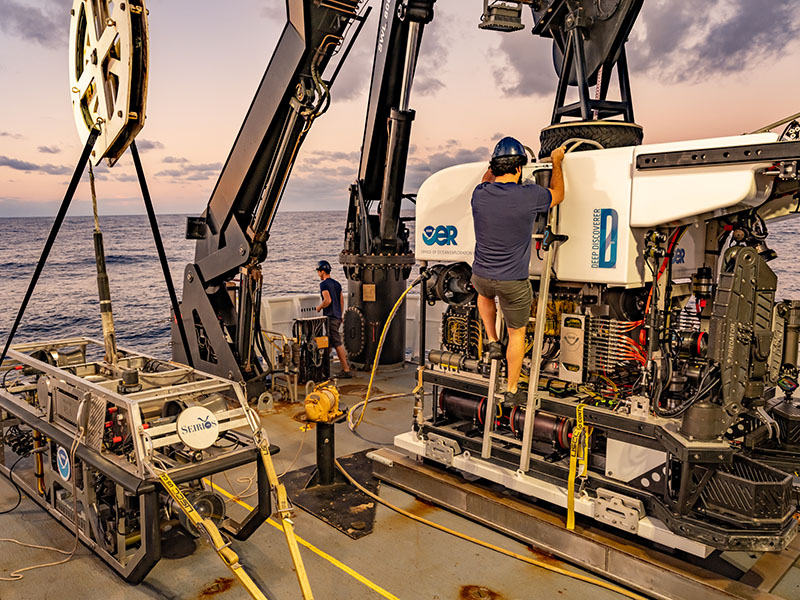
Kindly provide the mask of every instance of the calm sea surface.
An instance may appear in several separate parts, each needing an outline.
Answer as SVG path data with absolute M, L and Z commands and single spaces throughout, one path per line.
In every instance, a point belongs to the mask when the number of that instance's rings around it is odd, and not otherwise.
M 159 357 L 170 357 L 169 300 L 148 221 L 146 216 L 109 216 L 100 218 L 100 226 L 103 233 L 117 335 L 120 345 L 140 350 Z M 93 246 L 93 219 L 89 217 L 68 217 L 62 227 L 14 341 L 68 337 L 82 335 L 102 339 Z M 269 256 L 263 266 L 265 295 L 317 293 L 319 282 L 315 270 L 317 260 L 327 258 L 338 271 L 338 255 L 342 248 L 346 211 L 332 212 L 285 212 L 277 215 L 269 243 Z M 52 224 L 52 218 L 0 218 L 0 341 L 4 344 Z M 180 299 L 184 267 L 193 260 L 195 242 L 184 239 L 186 216 L 165 214 L 158 219 L 175 286 Z M 344 283 L 344 276 L 339 271 L 333 275 Z
M 146 216 L 101 216 L 117 334 L 121 345 L 166 358 L 170 356 L 169 300 Z M 65 221 L 15 339 L 21 341 L 79 336 L 102 337 L 97 296 L 91 217 L 68 217 Z M 265 296 L 318 292 L 318 281 L 315 271 L 316 261 L 323 258 L 334 264 L 334 276 L 344 283 L 337 257 L 342 248 L 346 211 L 332 212 L 284 212 L 277 215 L 270 237 L 269 256 L 263 266 Z M 0 342 L 4 343 L 52 224 L 51 218 L 0 218 Z M 800 218 L 770 225 L 769 243 L 780 255 L 771 265 L 779 277 L 778 298 L 800 298 L 800 227 Z M 184 266 L 193 259 L 195 242 L 184 240 L 186 216 L 166 215 L 158 219 L 179 298 Z

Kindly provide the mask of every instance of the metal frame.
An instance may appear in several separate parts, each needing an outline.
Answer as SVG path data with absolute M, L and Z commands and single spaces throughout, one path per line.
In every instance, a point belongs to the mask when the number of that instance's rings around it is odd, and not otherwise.
M 64 391 L 102 408 L 88 416 L 88 431 L 104 426 L 107 407 L 115 407 L 125 420 L 133 442 L 133 462 L 104 449 L 86 437 L 77 445 L 73 477 L 78 477 L 78 502 L 81 513 L 79 537 L 81 541 L 130 583 L 140 583 L 161 557 L 160 534 L 160 485 L 149 465 L 155 458 L 177 484 L 199 482 L 202 478 L 257 461 L 258 504 L 241 523 L 228 518 L 221 529 L 239 540 L 248 538 L 271 514 L 271 501 L 267 476 L 252 439 L 232 430 L 248 424 L 242 390 L 238 384 L 173 363 L 166 363 L 145 355 L 121 349 L 122 356 L 116 365 L 85 360 L 87 350 L 102 353 L 103 342 L 84 337 L 45 342 L 14 345 L 0 370 L 6 372 L 20 365 L 39 377 L 35 384 L 0 388 L 0 432 L 20 421 L 45 436 L 48 441 L 43 452 L 46 493 L 39 494 L 34 481 L 16 469 L 12 479 L 35 501 L 66 527 L 74 529 L 71 501 L 68 511 L 59 499 L 61 489 L 71 495 L 71 485 L 61 480 L 52 467 L 58 445 L 69 449 L 76 435 L 75 427 L 58 414 L 55 397 Z M 208 449 L 200 461 L 181 464 L 162 451 L 164 446 L 177 440 L 175 422 L 147 428 L 142 413 L 152 414 L 167 400 L 196 397 L 204 393 L 225 393 L 232 407 L 217 415 L 226 437 L 235 442 L 237 449 Z M 93 486 L 88 484 L 101 475 L 113 482 L 118 510 L 123 503 L 132 502 L 138 509 L 140 539 L 128 544 L 118 530 L 115 550 L 107 547 L 102 539 Z M 156 385 L 151 389 L 125 394 L 116 392 L 121 370 L 127 367 L 140 367 L 147 361 L 155 361 L 163 367 L 172 367 L 166 375 L 194 379 L 185 383 Z M 56 366 L 31 357 L 28 353 L 39 351 L 51 352 L 76 347 L 81 350 L 83 361 Z M 11 476 L 6 448 L 0 434 L 0 471 L 7 477 Z M 34 404 L 31 394 L 38 394 Z M 46 391 L 48 398 L 38 397 Z

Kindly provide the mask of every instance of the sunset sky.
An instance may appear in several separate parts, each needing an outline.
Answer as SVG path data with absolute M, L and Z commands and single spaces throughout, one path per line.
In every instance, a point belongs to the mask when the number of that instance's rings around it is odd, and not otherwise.
M 646 0 L 628 47 L 636 122 L 644 126 L 646 143 L 737 134 L 750 131 L 800 110 L 800 15 L 791 2 L 766 0 Z M 149 0 L 150 76 L 146 125 L 137 139 L 157 212 L 194 214 L 202 212 L 285 22 L 284 0 L 239 0 L 232 2 Z M 549 42 L 530 35 L 531 14 L 525 9 L 526 29 L 509 35 L 477 29 L 482 0 L 437 0 L 435 21 L 426 28 L 411 105 L 416 110 L 406 191 L 413 191 L 429 174 L 452 164 L 488 159 L 489 149 L 501 135 L 514 135 L 530 146 L 538 148 L 538 132 L 548 123 L 556 81 Z M 0 216 L 54 215 L 82 147 L 72 117 L 67 69 L 70 0 L 0 0 Z M 348 188 L 357 172 L 378 10 L 373 12 L 332 91 L 332 108 L 311 128 L 284 198 L 281 210 L 345 210 Z M 128 214 L 144 212 L 131 160 L 128 154 L 112 169 L 97 172 L 101 214 Z M 70 215 L 91 214 L 88 185 L 81 185 Z

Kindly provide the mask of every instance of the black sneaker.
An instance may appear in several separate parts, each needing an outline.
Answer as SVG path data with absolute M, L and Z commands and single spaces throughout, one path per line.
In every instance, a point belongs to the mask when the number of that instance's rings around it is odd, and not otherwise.
M 349 379 L 353 378 L 353 375 L 350 370 L 346 371 L 342 370 L 334 375 L 335 378 L 340 379 Z
M 487 345 L 488 356 L 489 360 L 501 360 L 503 357 L 503 350 L 501 344 L 498 342 L 489 342 Z
M 526 405 L 528 397 L 528 391 L 519 388 L 514 392 L 507 391 L 504 395 L 504 399 L 506 403 L 511 404 L 515 406 L 522 406 Z

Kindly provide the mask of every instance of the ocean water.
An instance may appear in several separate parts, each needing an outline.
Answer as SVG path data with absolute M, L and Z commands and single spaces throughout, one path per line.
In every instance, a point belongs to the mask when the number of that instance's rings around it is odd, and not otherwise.
M 165 358 L 170 357 L 169 299 L 146 216 L 109 216 L 99 218 L 104 238 L 117 335 L 120 345 Z M 14 342 L 79 336 L 102 338 L 93 247 L 93 219 L 89 217 L 68 217 L 63 225 L 16 336 Z M 318 292 L 318 281 L 315 268 L 318 259 L 328 259 L 334 267 L 334 276 L 344 284 L 337 257 L 342 248 L 346 211 L 330 212 L 285 212 L 277 214 L 269 242 L 269 255 L 263 266 L 264 296 Z M 0 218 L 0 342 L 4 342 L 12 324 L 52 223 L 51 218 Z M 770 264 L 779 276 L 778 298 L 800 298 L 800 219 L 790 219 L 770 225 L 769 245 L 780 255 Z M 193 259 L 195 242 L 184 239 L 186 216 L 165 214 L 158 219 L 175 286 L 180 299 L 184 266 Z
M 169 299 L 147 216 L 101 216 L 99 225 L 103 234 L 117 336 L 120 345 L 163 358 L 170 357 Z M 80 336 L 102 338 L 93 247 L 93 219 L 89 217 L 66 217 L 13 342 Z M 269 256 L 263 265 L 264 295 L 277 295 L 318 292 L 319 281 L 315 269 L 318 260 L 327 259 L 337 271 L 339 253 L 342 249 L 346 211 L 331 212 L 286 212 L 277 214 L 269 242 Z M 1 218 L 0 223 L 0 341 L 5 342 L 52 224 L 52 218 Z M 194 257 L 195 242 L 185 239 L 186 215 L 163 215 L 158 221 L 173 280 L 180 299 L 184 268 Z M 339 271 L 333 275 L 344 283 L 344 275 Z

